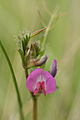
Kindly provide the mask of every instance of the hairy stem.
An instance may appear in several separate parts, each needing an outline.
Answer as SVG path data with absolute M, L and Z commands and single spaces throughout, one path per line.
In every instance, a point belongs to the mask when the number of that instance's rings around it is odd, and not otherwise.
M 13 68 L 7 53 L 1 41 L 0 40 L 0 45 L 5 56 L 9 66 L 12 76 L 15 89 L 16 93 L 19 106 L 19 113 L 20 111 L 21 120 L 24 120 L 24 118 L 22 110 L 22 103 L 20 95 L 19 90 L 17 83 L 17 82 L 14 72 Z

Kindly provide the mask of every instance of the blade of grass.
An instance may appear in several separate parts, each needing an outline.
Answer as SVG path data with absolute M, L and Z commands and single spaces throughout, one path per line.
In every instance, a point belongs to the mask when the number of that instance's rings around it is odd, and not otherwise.
M 46 50 L 45 49 L 46 45 L 46 39 L 51 27 L 52 27 L 52 24 L 55 19 L 56 21 L 59 16 L 58 14 L 57 16 L 58 10 L 57 8 L 52 14 L 50 19 L 46 30 L 44 36 L 42 44 L 42 49 Z
M 7 61 L 12 75 L 13 81 L 15 88 L 18 102 L 19 106 L 20 116 L 21 116 L 21 120 L 24 120 L 24 116 L 22 110 L 22 103 L 20 95 L 19 90 L 17 83 L 17 82 L 14 72 L 13 68 L 7 53 L 1 41 L 0 40 L 0 45 L 3 52 L 5 56 Z

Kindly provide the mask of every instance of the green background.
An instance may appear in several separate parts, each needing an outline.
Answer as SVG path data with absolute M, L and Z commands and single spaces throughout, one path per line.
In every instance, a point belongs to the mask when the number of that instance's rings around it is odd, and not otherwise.
M 32 114 L 32 101 L 29 93 L 27 89 L 26 88 L 26 81 L 24 71 L 22 67 L 21 60 L 19 53 L 17 51 L 17 36 L 20 32 L 25 31 L 30 31 L 32 32 L 39 29 L 43 28 L 44 27 L 40 24 L 42 23 L 46 25 L 46 27 L 50 19 L 50 16 L 53 11 L 56 7 L 60 8 L 59 12 L 65 15 L 61 17 L 60 17 L 55 26 L 55 29 L 52 29 L 49 33 L 47 37 L 47 42 L 46 53 L 48 54 L 49 58 L 47 62 L 47 66 L 46 69 L 49 70 L 49 67 L 51 63 L 52 59 L 56 58 L 58 61 L 58 73 L 56 77 L 57 84 L 59 88 L 55 93 L 45 96 L 41 95 L 41 96 L 38 101 L 38 110 L 39 120 L 80 120 L 80 1 L 78 0 L 0 0 L 0 39 L 2 42 L 8 54 L 14 69 L 21 95 L 23 103 L 23 108 L 25 116 L 25 120 L 31 120 Z M 2 51 L 0 47 L 0 120 L 17 120 L 19 119 L 19 115 L 18 110 L 19 112 L 16 96 L 16 94 L 13 83 L 11 73 L 6 60 Z M 41 39 L 37 37 L 36 37 L 33 39 Z

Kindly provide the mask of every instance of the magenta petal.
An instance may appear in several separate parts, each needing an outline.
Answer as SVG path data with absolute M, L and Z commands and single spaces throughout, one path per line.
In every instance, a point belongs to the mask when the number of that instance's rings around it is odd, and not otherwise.
M 31 72 L 26 81 L 26 86 L 32 93 L 34 90 L 34 88 L 38 79 L 39 76 L 43 73 L 43 69 L 38 68 L 38 69 L 35 70 Z
M 56 81 L 53 77 L 49 72 L 45 71 L 44 73 L 46 80 L 46 94 L 49 94 L 55 91 L 56 89 Z

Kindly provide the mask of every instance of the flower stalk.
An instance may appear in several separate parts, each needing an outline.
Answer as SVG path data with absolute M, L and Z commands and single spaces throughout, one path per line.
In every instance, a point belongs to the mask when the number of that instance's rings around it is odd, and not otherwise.
M 28 70 L 29 69 L 25 68 L 25 73 L 26 79 L 28 76 Z
M 33 120 L 38 120 L 38 104 L 37 101 L 38 103 L 38 98 L 36 96 L 32 96 L 33 104 Z

